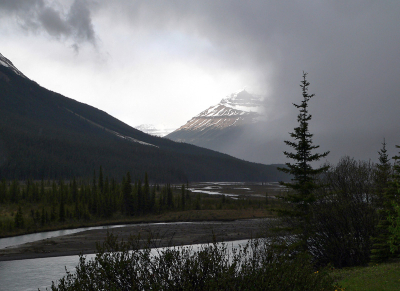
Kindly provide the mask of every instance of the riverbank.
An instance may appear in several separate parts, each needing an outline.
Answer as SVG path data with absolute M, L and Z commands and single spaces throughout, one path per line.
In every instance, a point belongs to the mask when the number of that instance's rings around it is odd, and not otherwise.
M 96 252 L 96 243 L 104 241 L 108 232 L 112 233 L 120 239 L 126 240 L 131 236 L 140 236 L 142 244 L 145 245 L 150 237 L 152 240 L 150 247 L 156 247 L 175 246 L 213 242 L 213 240 L 220 242 L 254 238 L 256 237 L 265 236 L 269 228 L 273 225 L 274 219 L 264 218 L 266 219 L 247 219 L 231 221 L 178 222 L 172 223 L 151 223 L 137 224 L 109 229 L 98 229 L 85 231 L 69 235 L 51 238 L 0 250 L 0 261 L 4 261 L 28 259 L 64 256 L 84 254 L 91 254 Z

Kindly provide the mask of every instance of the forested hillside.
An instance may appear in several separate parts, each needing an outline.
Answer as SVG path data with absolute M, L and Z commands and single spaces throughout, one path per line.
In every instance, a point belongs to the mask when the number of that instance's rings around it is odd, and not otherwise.
M 15 179 L 70 179 L 74 177 L 91 177 L 94 170 L 102 166 L 105 174 L 115 177 L 121 177 L 129 170 L 133 179 L 140 177 L 146 171 L 155 182 L 194 181 L 275 181 L 285 179 L 284 175 L 276 171 L 276 166 L 251 163 L 223 154 L 187 144 L 173 142 L 169 140 L 148 135 L 131 127 L 102 111 L 45 89 L 27 78 L 16 74 L 9 68 L 0 65 L 0 178 Z

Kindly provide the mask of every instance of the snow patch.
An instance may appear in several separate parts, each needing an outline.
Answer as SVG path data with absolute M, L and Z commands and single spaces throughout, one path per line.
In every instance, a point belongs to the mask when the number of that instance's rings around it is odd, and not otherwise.
M 0 65 L 10 68 L 13 72 L 20 76 L 25 78 L 28 79 L 25 75 L 14 66 L 10 60 L 9 60 L 0 53 Z
M 133 127 L 143 132 L 154 136 L 163 137 L 174 131 L 177 128 L 172 128 L 163 124 L 156 125 L 150 124 L 143 124 Z

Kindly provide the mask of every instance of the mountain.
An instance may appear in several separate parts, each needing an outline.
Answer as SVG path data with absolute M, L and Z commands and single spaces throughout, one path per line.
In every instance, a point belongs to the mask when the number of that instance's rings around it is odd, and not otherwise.
M 231 95 L 223 99 L 216 105 L 210 107 L 194 117 L 185 124 L 165 137 L 175 141 L 188 143 L 214 150 L 225 153 L 243 159 L 256 162 L 266 162 L 267 152 L 271 150 L 271 145 L 265 137 L 265 130 L 268 128 L 264 115 L 263 97 L 251 94 L 246 91 L 242 91 Z M 274 152 L 281 152 L 281 150 L 275 148 L 277 143 L 273 141 Z
M 218 152 L 187 144 L 174 142 L 168 139 L 152 136 L 135 129 L 104 112 L 86 104 L 81 103 L 44 88 L 21 73 L 8 59 L 1 55 L 0 61 L 0 178 L 15 179 L 56 179 L 77 177 L 82 178 L 90 178 L 101 165 L 104 174 L 117 178 L 122 177 L 129 170 L 133 179 L 142 179 L 146 171 L 153 182 L 217 181 L 275 181 L 285 179 L 284 175 L 276 170 L 276 166 L 246 162 Z
M 261 97 L 250 94 L 246 91 L 242 91 L 231 95 L 221 100 L 221 102 L 214 106 L 210 107 L 194 117 L 190 120 L 187 123 L 168 135 L 168 138 L 179 141 L 183 141 L 196 144 L 198 139 L 202 139 L 213 138 L 216 132 L 222 132 L 222 130 L 255 123 L 262 120 L 263 107 Z
M 28 79 L 25 75 L 16 68 L 11 61 L 6 58 L 0 53 L 0 66 L 2 66 L 8 68 L 16 74 L 27 79 Z M 3 72 L 1 75 L 0 73 L 0 78 L 8 79 L 7 78 L 7 77 Z
M 162 124 L 161 125 L 145 124 L 140 124 L 142 125 L 135 126 L 135 128 L 141 131 L 154 136 L 163 137 L 174 131 L 174 129 L 168 127 Z

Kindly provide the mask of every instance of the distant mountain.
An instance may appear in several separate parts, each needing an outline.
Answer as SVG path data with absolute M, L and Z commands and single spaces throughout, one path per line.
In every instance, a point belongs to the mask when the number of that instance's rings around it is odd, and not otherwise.
M 164 125 L 143 124 L 142 124 L 141 125 L 135 126 L 135 128 L 143 132 L 154 136 L 163 137 L 167 135 L 175 130 L 175 128 L 170 128 Z
M 221 131 L 228 128 L 237 127 L 243 125 L 252 124 L 262 120 L 263 107 L 261 97 L 250 94 L 246 91 L 242 91 L 231 95 L 221 100 L 221 102 L 214 106 L 210 107 L 194 117 L 185 124 L 167 136 L 170 138 L 179 141 L 183 141 L 196 144 L 196 139 L 204 139 L 214 135 L 215 130 Z
M 228 155 L 184 143 L 179 143 L 163 138 L 152 136 L 133 128 L 100 110 L 43 88 L 29 79 L 6 58 L 0 54 L 0 178 L 15 179 L 53 179 L 78 177 L 83 178 L 92 177 L 95 170 L 102 166 L 104 174 L 118 178 L 130 171 L 132 179 L 141 179 L 146 171 L 153 181 L 164 182 L 206 181 L 275 181 L 285 179 L 284 175 L 276 170 L 276 166 L 252 163 L 237 159 Z
M 251 94 L 246 91 L 242 91 L 231 95 L 223 99 L 216 105 L 210 107 L 191 119 L 187 123 L 165 137 L 175 141 L 189 143 L 221 152 L 243 159 L 256 162 L 266 162 L 266 153 L 272 149 L 263 134 L 268 127 L 265 120 L 264 114 L 263 97 Z M 272 146 L 275 147 L 279 143 L 274 142 Z M 273 152 L 277 152 L 275 148 Z M 278 152 L 281 152 L 279 148 Z

